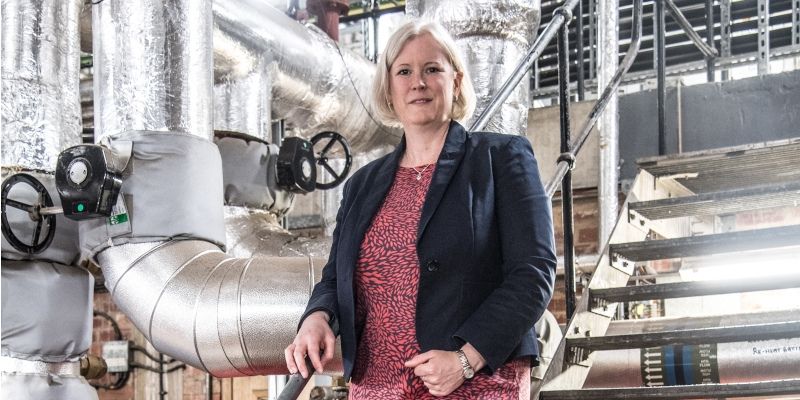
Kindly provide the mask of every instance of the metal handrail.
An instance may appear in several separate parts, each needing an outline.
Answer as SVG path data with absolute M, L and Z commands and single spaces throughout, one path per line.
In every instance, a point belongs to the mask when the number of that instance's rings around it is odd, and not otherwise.
M 719 57 L 719 51 L 704 41 L 695 30 L 674 2 L 673 0 L 664 0 L 670 13 L 699 50 L 707 57 Z
M 520 61 L 515 69 L 499 90 L 469 129 L 471 131 L 479 131 L 484 129 L 490 119 L 507 99 L 550 42 L 557 33 L 559 28 L 567 21 L 566 15 L 557 11 L 541 35 L 539 35 L 524 58 Z M 571 10 L 574 9 L 579 0 L 568 0 L 559 8 Z
M 586 142 L 592 129 L 610 100 L 612 95 L 618 88 L 624 75 L 629 69 L 633 63 L 639 50 L 641 40 L 642 26 L 642 0 L 636 0 L 634 8 L 634 24 L 632 35 L 631 43 L 620 65 L 616 71 L 611 81 L 604 91 L 602 95 L 593 108 L 581 129 L 578 137 L 572 142 L 570 154 L 575 158 Z M 558 162 L 557 171 L 545 187 L 546 193 L 552 198 L 558 185 L 561 181 L 570 167 L 568 162 L 564 160 Z

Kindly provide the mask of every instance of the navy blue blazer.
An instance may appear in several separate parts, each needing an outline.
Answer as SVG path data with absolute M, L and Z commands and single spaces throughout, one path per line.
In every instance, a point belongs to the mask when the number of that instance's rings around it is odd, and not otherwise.
M 452 121 L 424 203 L 418 228 L 417 250 L 421 268 L 416 311 L 417 340 L 422 350 L 456 350 L 469 341 L 485 359 L 490 373 L 512 358 L 539 355 L 534 325 L 549 303 L 554 285 L 556 261 L 550 200 L 544 191 L 530 142 L 524 137 L 486 133 L 469 133 L 458 123 Z M 345 379 L 352 374 L 359 339 L 354 322 L 355 314 L 353 278 L 362 240 L 391 186 L 405 147 L 404 138 L 395 151 L 362 167 L 347 181 L 337 217 L 329 259 L 323 270 L 321 281 L 315 286 L 303 318 L 315 311 L 325 310 L 339 326 Z

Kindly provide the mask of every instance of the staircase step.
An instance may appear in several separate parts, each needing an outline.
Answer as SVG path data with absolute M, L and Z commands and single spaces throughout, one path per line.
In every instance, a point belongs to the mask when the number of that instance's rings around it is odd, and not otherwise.
M 673 345 L 721 343 L 760 340 L 768 340 L 800 337 L 800 320 L 747 325 L 738 325 L 693 329 L 689 329 L 678 331 L 652 332 L 637 334 L 573 338 L 567 338 L 567 347 L 595 351 L 644 348 Z
M 638 213 L 651 220 L 692 216 L 715 215 L 775 207 L 796 206 L 800 203 L 800 180 L 782 184 L 770 186 L 760 186 L 728 191 L 705 193 L 693 196 L 678 197 L 649 201 L 630 203 L 629 209 Z
M 614 244 L 610 246 L 610 254 L 620 256 L 630 261 L 644 261 L 707 255 L 800 245 L 800 225 L 793 225 L 773 228 L 713 234 L 679 238 Z
M 800 180 L 800 168 L 796 162 L 800 157 L 800 138 L 784 140 L 672 155 L 647 158 L 636 160 L 639 166 L 658 178 L 671 177 L 696 194 L 728 190 L 743 187 L 772 184 L 778 184 Z
M 784 277 L 753 278 L 730 280 L 703 281 L 677 282 L 673 283 L 631 286 L 602 289 L 589 289 L 590 301 L 596 306 L 601 302 L 609 303 L 648 300 L 678 298 L 749 292 L 795 288 L 800 287 L 800 275 L 792 275 Z
M 725 398 L 738 398 L 758 396 L 774 396 L 800 394 L 800 380 L 796 379 L 786 380 L 769 381 L 746 383 L 718 384 L 707 384 L 684 386 L 673 386 L 626 388 L 592 389 L 545 391 L 541 392 L 539 400 L 604 400 L 657 399 L 661 400 L 678 399 Z

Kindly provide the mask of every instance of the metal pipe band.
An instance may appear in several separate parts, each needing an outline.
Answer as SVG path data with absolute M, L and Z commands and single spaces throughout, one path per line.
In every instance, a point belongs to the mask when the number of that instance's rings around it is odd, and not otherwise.
M 476 111 L 480 112 L 490 102 L 502 81 L 497 78 L 511 75 L 513 66 L 523 57 L 535 35 L 541 18 L 541 10 L 540 1 L 522 0 L 477 1 L 447 0 L 443 1 L 416 0 L 406 2 L 406 12 L 410 17 L 439 21 L 453 37 L 462 54 L 476 93 Z M 492 131 L 520 135 L 524 135 L 527 130 L 527 118 L 529 110 L 529 85 L 517 85 L 513 90 L 508 99 L 486 125 L 485 129 Z
M 516 67 L 480 115 L 470 127 L 470 131 L 480 131 L 485 128 L 489 120 L 497 111 L 511 94 L 539 56 L 557 33 L 559 28 L 566 20 L 566 15 L 561 12 L 555 12 L 551 21 L 531 47 L 525 57 L 518 63 Z M 571 10 L 575 7 L 579 0 L 567 0 L 561 8 Z
M 77 377 L 80 376 L 80 361 L 70 362 L 48 362 L 27 360 L 4 356 L 0 356 L 0 372 L 14 374 L 37 374 L 46 375 L 69 376 Z
M 640 47 L 642 26 L 642 0 L 635 0 L 633 9 L 634 17 L 634 26 L 632 32 L 632 39 L 627 51 L 620 65 L 617 69 L 611 81 L 604 91 L 600 98 L 595 104 L 590 113 L 586 121 L 581 128 L 580 132 L 576 139 L 572 142 L 571 149 L 571 153 L 575 158 L 587 140 L 594 126 L 614 93 L 618 88 L 624 75 L 629 70 L 635 59 Z M 567 159 L 559 160 L 556 171 L 551 179 L 545 186 L 545 192 L 552 198 L 558 186 L 566 173 L 572 167 Z
M 670 13 L 679 25 L 699 50 L 707 57 L 715 57 L 719 56 L 718 50 L 705 42 L 693 28 L 690 22 L 686 18 L 674 2 L 673 0 L 664 0 L 668 7 Z
M 305 27 L 261 0 L 213 1 L 214 72 L 216 82 L 235 81 L 243 79 L 263 66 L 269 71 L 272 87 L 272 117 L 285 119 L 292 135 L 307 137 L 326 130 L 336 131 L 346 136 L 357 153 L 386 144 L 396 145 L 402 132 L 378 124 L 367 110 L 372 76 L 376 68 L 373 64 L 345 49 L 341 49 L 323 32 L 314 26 Z
M 3 0 L 2 5 L 2 87 L 2 165 L 41 171 L 53 171 L 59 154 L 63 149 L 81 143 L 81 113 L 78 93 L 79 75 L 79 17 L 82 5 L 82 0 Z
M 212 63 L 211 35 L 212 17 L 210 3 L 187 0 L 142 0 L 138 1 L 106 1 L 93 5 L 94 89 L 95 93 L 94 106 L 96 141 L 104 137 L 132 130 L 144 130 L 188 134 L 212 140 Z
M 161 243 L 133 244 L 111 247 L 97 255 L 113 298 L 120 308 L 160 351 L 219 377 L 247 376 L 273 374 L 287 374 L 283 352 L 284 347 L 293 340 L 298 321 L 304 310 L 314 284 L 319 280 L 325 260 L 303 257 L 233 258 L 221 252 L 212 244 L 202 241 L 187 240 Z M 336 360 L 329 365 L 330 372 L 341 372 L 341 356 L 337 349 Z

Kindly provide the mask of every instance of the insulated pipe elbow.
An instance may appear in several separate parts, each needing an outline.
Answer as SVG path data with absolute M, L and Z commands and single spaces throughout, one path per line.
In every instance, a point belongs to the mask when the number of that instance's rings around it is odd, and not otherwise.
M 292 257 L 233 258 L 220 251 L 214 244 L 196 239 L 155 243 L 128 244 L 109 248 L 96 255 L 106 277 L 106 284 L 115 302 L 158 350 L 218 377 L 229 377 L 274 374 L 287 374 L 282 350 L 294 339 L 298 320 L 304 310 L 312 288 L 320 276 L 325 260 L 320 258 Z M 330 366 L 332 372 L 341 371 L 341 357 L 339 353 Z

